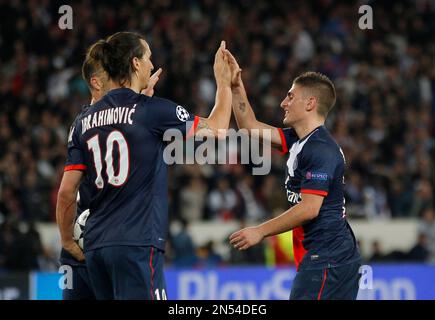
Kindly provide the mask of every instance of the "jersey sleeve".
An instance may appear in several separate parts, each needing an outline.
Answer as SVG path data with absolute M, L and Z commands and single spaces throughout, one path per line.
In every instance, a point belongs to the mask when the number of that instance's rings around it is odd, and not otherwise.
M 325 143 L 319 142 L 313 142 L 305 146 L 301 161 L 301 166 L 303 177 L 301 185 L 301 193 L 310 194 L 317 194 L 325 197 L 328 195 L 330 186 L 332 183 L 338 162 L 336 151 L 333 147 L 329 146 Z
M 160 135 L 163 135 L 166 130 L 171 129 L 179 129 L 185 139 L 187 139 L 193 135 L 199 121 L 199 117 L 191 114 L 184 107 L 166 99 L 156 97 L 150 98 L 151 108 L 151 115 L 154 130 Z
M 70 129 L 70 132 L 68 138 L 68 147 L 66 165 L 65 163 L 64 171 L 75 170 L 80 170 L 85 171 L 87 167 L 85 164 L 85 161 L 83 151 L 80 146 L 80 142 L 79 135 L 81 129 L 80 122 L 76 119 Z
M 288 153 L 289 149 L 292 145 L 294 143 L 298 140 L 298 136 L 293 128 L 278 128 L 278 130 L 280 135 L 282 148 L 280 154 L 284 155 Z

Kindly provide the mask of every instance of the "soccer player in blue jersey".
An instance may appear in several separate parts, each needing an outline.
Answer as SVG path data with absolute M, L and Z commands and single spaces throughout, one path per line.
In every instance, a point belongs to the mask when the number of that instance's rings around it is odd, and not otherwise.
M 72 273 L 72 287 L 64 287 L 62 293 L 63 300 L 94 300 L 95 296 L 92 289 L 83 254 L 79 254 L 74 256 L 68 251 L 63 248 L 60 255 L 60 263 L 71 267 Z M 91 104 L 99 100 L 108 85 L 108 77 L 102 67 L 100 62 L 91 55 L 89 49 L 82 67 L 82 75 L 86 82 L 90 90 L 92 98 Z M 82 212 L 89 208 L 91 186 L 84 181 L 80 185 L 77 198 L 76 220 Z M 86 112 L 90 105 L 84 105 L 81 112 L 74 121 L 75 122 L 82 114 Z M 58 223 L 62 223 L 62 215 L 57 217 Z M 68 170 L 74 169 L 74 165 L 64 168 Z M 76 248 L 76 252 L 80 253 L 79 249 Z
M 60 256 L 60 263 L 64 266 L 70 266 L 72 271 L 72 287 L 67 287 L 63 288 L 62 295 L 63 300 L 95 300 L 95 296 L 93 292 L 86 266 L 83 254 L 76 258 L 66 250 L 62 248 Z M 91 94 L 91 100 L 90 105 L 84 105 L 81 112 L 76 118 L 80 118 L 81 114 L 86 112 L 89 106 L 100 100 L 108 90 L 110 84 L 107 73 L 104 70 L 99 59 L 100 53 L 95 51 L 92 45 L 88 50 L 82 66 L 82 76 L 87 84 Z M 92 185 L 83 180 L 79 188 L 77 200 L 77 209 L 76 220 L 80 214 L 89 208 Z M 141 92 L 148 96 L 153 96 L 154 92 L 154 88 L 163 69 L 159 68 L 151 77 L 147 88 Z M 66 170 L 70 170 L 74 167 L 67 167 Z M 61 215 L 58 219 L 62 219 Z
M 97 299 L 166 299 L 166 286 L 163 272 L 164 250 L 168 228 L 167 168 L 162 155 L 166 144 L 163 140 L 163 134 L 168 129 L 179 129 L 186 139 L 195 134 L 219 135 L 219 129 L 227 129 L 231 113 L 231 75 L 223 41 L 215 56 L 214 71 L 217 87 L 215 106 L 208 118 L 192 117 L 184 107 L 166 99 L 139 94 L 148 84 L 153 67 L 150 48 L 144 38 L 135 33 L 121 32 L 99 42 L 102 65 L 114 87 L 99 101 L 94 104 L 76 120 L 71 131 L 66 168 L 73 168 L 64 172 L 58 196 L 57 214 L 63 247 L 79 260 L 83 254 L 72 238 L 75 201 L 78 187 L 82 179 L 92 185 L 89 217 L 86 223 L 84 242 L 84 250 L 91 283 Z
M 295 78 L 281 105 L 285 113 L 283 123 L 287 128 L 277 128 L 258 121 L 249 103 L 241 78 L 241 71 L 234 57 L 226 50 L 232 70 L 233 109 L 239 128 L 254 129 L 267 129 L 270 133 L 270 143 L 288 157 L 286 172 L 285 187 L 290 208 L 280 215 L 257 226 L 245 228 L 230 235 L 230 243 L 236 248 L 244 250 L 260 242 L 266 237 L 293 230 L 294 255 L 298 273 L 293 282 L 290 299 L 356 299 L 359 286 L 359 269 L 362 262 L 354 235 L 346 219 L 344 193 L 344 173 L 346 164 L 343 152 L 324 125 L 327 115 L 335 104 L 336 96 L 334 85 L 326 76 L 315 72 L 307 72 Z

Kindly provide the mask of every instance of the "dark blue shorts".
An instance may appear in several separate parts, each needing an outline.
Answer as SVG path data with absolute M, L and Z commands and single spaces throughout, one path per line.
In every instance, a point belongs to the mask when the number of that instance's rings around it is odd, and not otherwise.
M 121 300 L 125 299 L 146 300 L 162 300 L 167 298 L 166 293 L 166 286 L 163 269 L 164 261 L 164 254 L 161 250 L 148 246 L 112 246 L 93 250 L 85 253 L 86 262 L 92 287 L 95 293 L 97 299 L 102 300 L 112 299 Z
M 71 289 L 66 288 L 62 290 L 62 300 L 96 300 L 95 296 L 92 290 L 88 273 L 86 266 L 71 266 L 72 272 L 72 284 L 73 284 Z
M 356 300 L 358 292 L 360 275 L 359 270 L 361 264 L 359 261 L 337 267 L 314 270 L 303 270 L 299 271 L 294 279 L 291 291 L 290 298 L 292 300 Z

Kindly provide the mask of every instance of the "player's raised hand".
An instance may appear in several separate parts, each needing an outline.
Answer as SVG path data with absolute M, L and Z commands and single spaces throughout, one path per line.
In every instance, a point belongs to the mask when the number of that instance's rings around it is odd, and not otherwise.
M 152 97 L 154 94 L 154 87 L 157 83 L 162 72 L 162 69 L 160 68 L 153 74 L 152 74 L 149 80 L 149 82 L 146 89 L 144 89 L 140 92 L 143 94 Z
M 231 72 L 228 61 L 228 56 L 224 53 L 225 49 L 226 46 L 225 41 L 221 41 L 221 44 L 217 51 L 215 55 L 214 68 L 214 73 L 217 84 L 217 85 L 226 86 L 231 86 Z
M 238 62 L 228 49 L 225 49 L 224 53 L 228 58 L 228 62 L 230 67 L 231 73 L 231 84 L 232 88 L 240 87 L 242 83 L 241 74 L 242 69 L 239 66 Z
M 249 227 L 238 231 L 229 236 L 230 244 L 234 246 L 234 248 L 241 250 L 245 250 L 254 245 L 259 243 L 263 238 L 263 236 L 258 227 Z
M 64 249 L 68 252 L 76 259 L 79 261 L 84 261 L 85 259 L 83 252 L 76 242 L 72 240 L 72 241 L 67 242 L 62 244 Z

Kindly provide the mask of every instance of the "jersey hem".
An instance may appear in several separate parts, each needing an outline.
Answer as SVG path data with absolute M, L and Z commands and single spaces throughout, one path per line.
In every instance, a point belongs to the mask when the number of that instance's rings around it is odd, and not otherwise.
M 322 196 L 326 197 L 328 194 L 328 192 L 327 191 L 311 189 L 302 189 L 299 191 L 303 194 L 313 194 Z
M 149 247 L 151 246 L 163 251 L 165 251 L 164 249 L 165 245 L 156 245 L 155 243 L 149 242 L 109 242 L 101 244 L 92 246 L 91 247 L 84 250 L 84 252 L 92 251 L 106 247 L 119 246 L 133 246 L 138 247 L 140 246 Z
M 64 168 L 64 172 L 68 171 L 75 170 L 85 171 L 87 168 L 87 166 L 83 164 L 76 164 L 72 165 L 66 165 Z
M 337 264 L 324 263 L 314 266 L 303 267 L 302 265 L 299 265 L 299 267 L 298 271 L 309 270 L 321 270 L 327 268 L 335 268 L 343 266 L 357 262 L 362 262 L 362 258 L 361 257 L 357 257 L 359 258 L 352 259 L 346 262 L 341 263 Z
M 195 115 L 193 124 L 190 129 L 186 135 L 185 140 L 187 140 L 194 135 L 194 134 L 199 122 L 199 116 L 196 116 Z
M 284 133 L 282 128 L 277 128 L 280 135 L 281 142 L 282 148 L 280 152 L 281 155 L 284 155 L 288 153 L 288 148 L 287 143 L 285 138 Z

